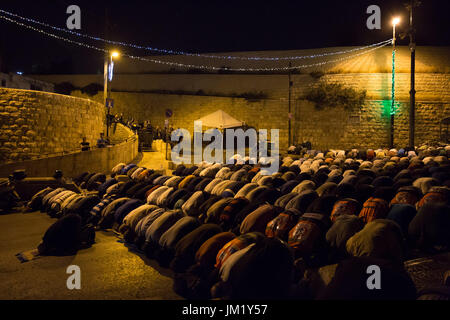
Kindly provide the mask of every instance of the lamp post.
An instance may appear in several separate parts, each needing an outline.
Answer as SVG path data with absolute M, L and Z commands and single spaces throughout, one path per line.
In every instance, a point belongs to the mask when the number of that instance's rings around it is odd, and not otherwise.
M 104 69 L 104 103 L 107 109 L 107 116 L 106 120 L 107 130 L 106 135 L 108 139 L 109 137 L 110 115 L 110 108 L 107 104 L 107 99 L 109 98 L 110 94 L 110 89 L 108 86 L 108 82 L 112 82 L 113 71 L 113 67 L 114 63 L 113 59 L 119 57 L 119 53 L 117 51 L 113 51 L 109 52 L 109 51 L 105 54 Z
M 400 18 L 397 17 L 392 20 L 393 29 L 392 50 L 392 81 L 391 98 L 390 119 L 390 147 L 393 148 L 394 146 L 394 126 L 395 106 L 395 54 L 396 48 L 395 50 L 396 35 L 395 28 L 396 30 L 396 25 L 400 22 Z
M 420 7 L 421 2 L 417 0 L 410 0 L 409 4 L 406 4 L 410 14 L 409 19 L 409 36 L 410 40 L 409 47 L 411 54 L 411 65 L 410 88 L 410 100 L 409 123 L 409 147 L 414 149 L 415 145 L 414 139 L 415 131 L 415 77 L 415 51 L 416 47 L 415 32 L 415 27 L 413 21 L 413 11 L 414 7 Z
M 292 118 L 291 111 L 291 93 L 293 82 L 292 84 L 291 75 L 291 70 L 292 64 L 293 63 L 289 62 L 288 80 L 289 84 L 288 91 L 288 146 L 289 148 L 292 144 L 291 133 L 291 116 Z

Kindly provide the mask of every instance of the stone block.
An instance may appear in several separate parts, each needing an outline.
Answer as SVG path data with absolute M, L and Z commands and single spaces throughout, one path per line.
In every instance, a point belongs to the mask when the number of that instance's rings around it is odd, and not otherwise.
M 5 130 L 2 130 L 3 135 L 8 136 L 8 137 L 13 135 L 13 131 L 9 129 Z
M 15 100 L 11 101 L 10 100 L 9 105 L 15 107 L 19 107 L 23 105 L 23 102 L 19 101 L 13 101 Z
M 11 153 L 10 152 L 9 158 L 12 160 L 17 160 L 19 156 L 19 153 L 15 152 Z
M 17 144 L 16 142 L 9 141 L 2 144 L 4 145 L 2 146 L 10 148 L 14 148 L 18 145 Z

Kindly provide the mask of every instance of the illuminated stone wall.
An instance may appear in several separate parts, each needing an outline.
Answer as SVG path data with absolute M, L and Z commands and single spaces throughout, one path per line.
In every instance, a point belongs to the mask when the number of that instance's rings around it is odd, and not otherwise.
M 124 58 L 116 64 L 117 73 L 112 83 L 113 97 L 116 101 L 114 113 L 123 113 L 126 118 L 134 118 L 140 121 L 151 120 L 153 125 L 164 126 L 164 110 L 170 107 L 174 112 L 171 122 L 174 127 L 181 127 L 192 130 L 194 120 L 219 109 L 223 110 L 251 126 L 268 129 L 280 128 L 280 145 L 282 149 L 288 146 L 288 76 L 280 74 L 150 74 L 165 71 L 154 65 L 134 62 Z M 302 69 L 300 74 L 292 74 L 292 135 L 294 142 L 311 141 L 315 148 L 325 148 L 378 147 L 387 145 L 389 141 L 389 117 L 388 112 L 391 96 L 391 50 L 389 46 L 351 60 L 312 69 Z M 418 144 L 439 139 L 439 124 L 442 119 L 450 116 L 450 80 L 449 47 L 417 47 L 416 58 L 416 140 Z M 340 107 L 318 111 L 312 104 L 304 100 L 305 91 L 321 82 L 336 83 L 359 90 L 367 90 L 367 100 L 360 110 L 348 111 Z M 406 46 L 398 46 L 396 57 L 396 100 L 400 105 L 395 117 L 395 145 L 399 147 L 408 144 L 409 128 L 410 52 Z M 102 75 L 41 75 L 36 78 L 56 83 L 70 81 L 78 88 L 94 82 L 102 84 Z M 329 52 L 348 48 L 325 48 L 298 51 L 238 53 L 244 55 L 263 55 L 282 56 Z M 245 93 L 265 93 L 265 99 L 253 101 L 239 98 L 225 97 Z M 195 63 L 186 57 L 165 56 L 165 59 L 188 59 L 184 62 Z M 271 67 L 270 62 L 260 62 L 262 67 Z M 102 102 L 101 93 L 92 99 Z M 89 97 L 73 91 L 73 95 Z M 155 94 L 158 90 L 168 94 Z M 243 61 L 234 61 L 230 66 Z
M 312 82 L 308 82 L 300 78 L 294 78 L 292 93 L 295 101 L 294 141 L 310 141 L 319 148 L 342 148 L 367 147 L 378 148 L 389 144 L 390 125 L 391 85 L 391 73 L 356 73 L 354 74 L 326 74 Z M 416 106 L 415 139 L 416 145 L 439 140 L 439 128 L 441 120 L 450 116 L 450 74 L 432 73 L 418 73 L 416 77 Z M 348 111 L 341 107 L 321 110 L 316 110 L 313 104 L 303 100 L 306 90 L 320 82 L 329 83 L 338 83 L 357 90 L 366 90 L 366 101 L 360 110 Z M 395 84 L 395 100 L 398 105 L 398 109 L 394 117 L 394 146 L 403 147 L 407 145 L 409 140 L 409 105 L 410 73 L 397 73 Z
M 251 126 L 260 129 L 280 129 L 280 150 L 285 150 L 288 145 L 288 102 L 286 98 L 274 99 L 250 100 L 239 98 L 212 97 L 185 95 L 153 94 L 113 92 L 112 96 L 115 100 L 114 113 L 123 113 L 125 119 L 133 118 L 139 121 L 151 120 L 152 125 L 163 127 L 165 118 L 164 114 L 166 109 L 170 109 L 174 112 L 170 122 L 174 128 L 181 127 L 192 131 L 194 120 L 220 109 Z M 389 145 L 389 118 L 390 98 L 382 99 L 372 93 L 360 110 L 347 111 L 342 107 L 320 110 L 316 110 L 313 104 L 300 98 L 300 96 L 294 96 L 291 105 L 293 117 L 291 124 L 293 141 L 299 142 L 306 141 L 312 141 L 314 148 L 338 148 L 369 147 L 376 148 Z M 450 116 L 450 99 L 446 98 L 445 94 L 439 95 L 434 92 L 435 99 L 429 100 L 418 99 L 416 107 L 416 144 L 439 140 L 439 123 L 444 118 Z M 395 116 L 395 145 L 399 147 L 407 146 L 409 136 L 409 103 L 403 97 L 399 102 L 399 108 Z M 103 95 L 99 94 L 93 98 L 100 101 Z M 438 96 L 448 100 L 439 102 Z M 445 88 L 445 82 L 441 87 Z
M 114 113 L 123 113 L 126 118 L 134 118 L 138 120 L 151 120 L 154 125 L 164 126 L 164 109 L 169 108 L 175 112 L 172 121 L 175 127 L 183 127 L 191 130 L 195 119 L 212 112 L 221 109 L 252 126 L 259 128 L 280 128 L 281 149 L 287 146 L 288 108 L 288 77 L 284 75 L 124 75 L 116 77 L 113 83 L 120 88 L 134 88 L 138 91 L 144 88 L 164 88 L 168 91 L 182 89 L 193 92 L 200 90 L 207 94 L 217 93 L 224 95 L 249 92 L 267 94 L 267 99 L 252 101 L 243 99 L 212 96 L 168 94 L 157 94 L 134 92 L 113 92 L 112 95 L 116 100 Z M 292 123 L 292 135 L 295 141 L 312 141 L 314 146 L 318 148 L 332 147 L 336 148 L 365 147 L 376 147 L 388 145 L 389 139 L 389 117 L 385 112 L 389 108 L 391 96 L 391 73 L 336 73 L 314 77 L 310 75 L 292 75 L 292 113 L 296 116 Z M 423 143 L 439 139 L 439 124 L 442 119 L 450 116 L 450 73 L 416 73 L 416 143 Z M 320 82 L 337 83 L 359 90 L 367 90 L 367 100 L 361 111 L 348 112 L 342 108 L 317 111 L 304 98 L 305 92 Z M 398 72 L 396 76 L 395 88 L 396 99 L 400 104 L 395 119 L 395 146 L 404 146 L 408 143 L 409 129 L 409 104 L 410 74 Z M 94 99 L 101 102 L 103 94 L 98 94 Z M 71 94 L 91 98 L 77 92 Z M 333 132 L 328 128 L 336 128 Z
M 224 75 L 156 74 L 127 74 L 125 75 L 115 75 L 112 84 L 113 91 L 144 93 L 152 93 L 163 90 L 176 93 L 196 93 L 200 91 L 207 95 L 227 95 L 264 92 L 269 99 L 288 98 L 288 75 Z M 338 82 L 359 89 L 367 90 L 368 98 L 377 100 L 390 99 L 391 81 L 391 73 L 347 73 L 325 74 L 317 79 L 308 74 L 292 75 L 293 87 L 293 93 L 295 97 L 301 96 L 308 87 L 317 81 Z M 416 77 L 417 100 L 437 100 L 450 101 L 450 73 L 423 73 L 417 72 Z M 47 81 L 58 83 L 68 81 L 78 87 L 82 87 L 92 83 L 103 85 L 102 75 L 43 75 L 34 77 Z M 402 99 L 409 100 L 410 73 L 396 72 L 396 97 Z
M 0 88 L 0 159 L 1 163 L 33 159 L 53 155 L 60 155 L 64 152 L 79 150 L 81 139 L 85 136 L 92 146 L 99 137 L 100 132 L 104 131 L 105 111 L 103 105 L 93 101 L 74 97 L 36 91 Z
M 390 130 L 390 117 L 389 113 L 390 107 L 390 100 L 367 100 L 361 110 L 347 111 L 341 107 L 317 111 L 311 102 L 298 100 L 296 108 L 293 133 L 297 136 L 293 138 L 298 141 L 310 141 L 317 148 L 369 148 L 388 147 Z M 439 124 L 441 119 L 450 116 L 450 103 L 432 102 L 417 102 L 416 107 L 416 118 L 415 139 L 416 145 L 427 143 L 439 140 Z M 394 135 L 394 145 L 399 148 L 407 146 L 409 139 L 409 103 L 400 102 L 395 116 Z
M 270 129 L 280 129 L 280 148 L 287 148 L 288 141 L 287 138 L 287 114 L 288 106 L 286 100 L 274 99 L 250 100 L 239 98 L 234 98 L 181 95 L 151 94 L 113 92 L 114 104 L 113 113 L 118 114 L 123 113 L 124 118 L 128 120 L 132 118 L 139 121 L 150 120 L 153 126 L 164 127 L 165 113 L 166 108 L 173 110 L 173 115 L 170 119 L 170 124 L 175 128 L 184 128 L 188 130 L 192 133 L 193 129 L 194 121 L 208 114 L 221 109 L 237 119 L 245 122 L 245 123 L 258 129 L 269 129 L 268 133 L 270 138 Z M 103 99 L 103 95 L 99 93 L 93 99 L 100 101 Z M 75 92 L 76 95 L 86 97 L 79 92 Z
M 52 176 L 57 169 L 62 171 L 64 176 L 73 178 L 86 171 L 93 172 L 102 172 L 107 173 L 118 163 L 123 162 L 127 163 L 133 160 L 138 155 L 138 141 L 137 137 L 133 135 L 126 140 L 111 147 L 105 148 L 96 148 L 89 151 L 75 152 L 62 155 L 52 156 L 35 160 L 16 161 L 12 163 L 0 164 L 0 177 L 7 177 L 15 170 L 25 170 L 28 177 L 39 177 Z
M 33 78 L 27 77 L 14 73 L 0 73 L 0 87 L 11 88 L 22 89 L 26 89 L 50 92 L 54 92 L 54 85 L 53 83 L 41 81 Z

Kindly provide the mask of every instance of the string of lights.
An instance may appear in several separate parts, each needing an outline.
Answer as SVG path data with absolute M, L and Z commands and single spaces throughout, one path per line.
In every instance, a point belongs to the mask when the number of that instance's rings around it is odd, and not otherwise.
M 88 44 L 82 43 L 65 38 L 45 31 L 22 23 L 9 18 L 2 15 L 0 15 L 0 19 L 2 19 L 15 24 L 29 29 L 46 35 L 53 38 L 60 40 L 61 40 L 74 44 L 88 48 L 100 51 L 107 52 L 107 50 L 93 46 Z
M 311 64 L 306 64 L 288 67 L 260 68 L 237 68 L 219 67 L 203 65 L 187 64 L 170 61 L 165 61 L 122 53 L 122 56 L 137 60 L 183 68 L 205 70 L 218 71 L 223 70 L 237 72 L 261 72 L 284 71 L 294 70 L 311 67 L 319 66 L 331 63 L 340 62 L 354 58 L 378 49 L 389 44 L 392 40 L 390 39 L 382 44 L 359 53 L 337 59 L 324 61 Z M 4 16 L 0 14 L 0 19 L 2 19 L 15 24 L 37 32 L 59 40 L 105 53 L 109 52 L 108 50 L 84 43 L 65 38 L 48 32 L 38 28 L 20 22 Z
M 195 57 L 215 59 L 238 60 L 261 61 L 277 61 L 290 60 L 311 59 L 334 55 L 340 55 L 375 47 L 389 42 L 392 40 L 387 40 L 369 45 L 345 50 L 330 52 L 309 55 L 297 56 L 275 57 L 238 56 L 228 55 L 220 55 L 208 54 L 192 53 L 181 51 L 144 46 L 123 42 L 110 40 L 86 34 L 79 33 L 71 30 L 58 27 L 33 19 L 25 17 L 0 9 L 0 13 L 15 17 L 25 21 L 63 32 L 97 41 L 104 42 L 109 44 L 123 46 L 165 54 L 176 55 L 181 55 Z
M 368 53 L 383 47 L 390 43 L 386 43 L 376 47 L 357 54 L 337 59 L 320 62 L 316 63 L 299 65 L 290 67 L 259 68 L 238 68 L 218 67 L 199 65 L 185 64 L 173 62 L 161 61 L 157 63 L 166 64 L 172 66 L 187 68 L 206 70 L 220 71 L 243 72 L 262 72 L 285 71 L 291 71 L 306 68 L 321 66 L 327 64 L 340 62 L 354 58 Z M 154 62 L 154 60 L 143 57 L 136 56 L 130 55 L 126 55 L 127 57 L 141 61 Z
M 392 87 L 391 92 L 391 103 L 390 114 L 391 116 L 395 114 L 397 110 L 396 106 L 395 105 L 395 48 L 392 53 L 392 78 L 391 83 Z

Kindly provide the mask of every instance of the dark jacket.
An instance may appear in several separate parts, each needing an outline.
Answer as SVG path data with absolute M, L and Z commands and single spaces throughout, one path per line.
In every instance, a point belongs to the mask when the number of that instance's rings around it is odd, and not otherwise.
M 409 239 L 415 244 L 427 251 L 431 249 L 435 246 L 439 246 L 450 247 L 450 206 L 440 203 L 427 203 L 421 207 L 410 223 L 408 229 Z
M 170 265 L 171 269 L 176 273 L 183 272 L 189 267 L 195 263 L 195 255 L 197 251 L 205 241 L 222 231 L 220 227 L 214 224 L 204 224 L 186 235 L 179 241 L 175 247 L 175 256 Z
M 81 243 L 81 237 L 80 235 L 82 227 L 82 220 L 80 216 L 75 214 L 68 214 L 57 221 L 48 228 L 44 235 L 41 243 L 38 247 L 39 253 L 43 255 L 75 255 L 79 248 Z

